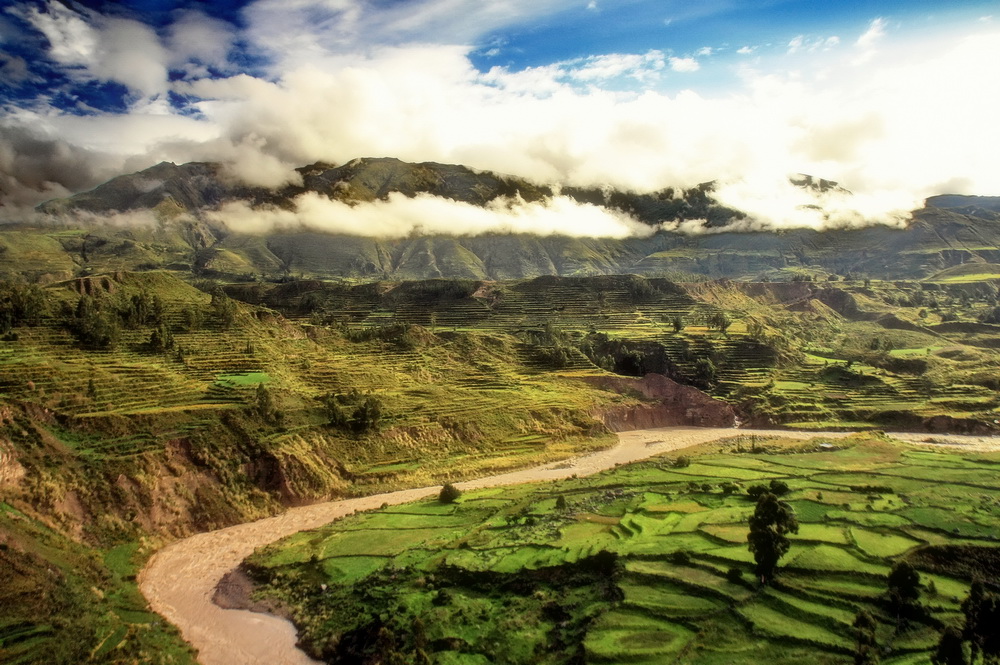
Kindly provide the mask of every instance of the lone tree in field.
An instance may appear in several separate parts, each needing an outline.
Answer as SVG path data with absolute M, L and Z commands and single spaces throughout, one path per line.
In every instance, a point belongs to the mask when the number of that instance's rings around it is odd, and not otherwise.
M 457 500 L 461 494 L 460 490 L 450 483 L 446 483 L 441 490 L 438 497 L 439 502 L 445 504 L 450 504 Z
M 953 626 L 949 626 L 943 632 L 935 652 L 931 657 L 931 662 L 935 665 L 968 665 L 962 643 L 962 635 L 960 630 Z
M 975 662 L 982 649 L 985 638 L 985 625 L 983 621 L 983 616 L 987 601 L 987 596 L 982 579 L 975 579 L 972 584 L 967 598 L 962 602 L 961 607 L 964 617 L 963 638 L 970 642 L 970 662 Z
M 888 597 L 889 603 L 897 617 L 897 621 L 901 624 L 912 618 L 917 618 L 921 613 L 922 609 L 919 602 L 920 590 L 920 576 L 916 569 L 906 561 L 899 561 L 894 564 L 888 576 Z
M 854 659 L 855 665 L 877 665 L 880 661 L 879 650 L 876 640 L 877 623 L 869 612 L 862 610 L 857 613 L 853 624 L 856 639 Z
M 798 532 L 798 523 L 793 510 L 787 503 L 780 501 L 773 493 L 765 492 L 759 496 L 754 514 L 749 519 L 748 547 L 756 562 L 756 574 L 764 585 L 774 577 L 778 561 L 789 550 L 790 542 L 786 534 Z
M 1000 662 L 1000 631 L 996 628 L 1000 623 L 1000 596 L 987 592 L 981 580 L 974 580 L 968 596 L 962 604 L 962 611 L 965 617 L 963 636 L 970 644 L 970 663 L 975 663 L 981 653 L 985 663 L 993 663 Z

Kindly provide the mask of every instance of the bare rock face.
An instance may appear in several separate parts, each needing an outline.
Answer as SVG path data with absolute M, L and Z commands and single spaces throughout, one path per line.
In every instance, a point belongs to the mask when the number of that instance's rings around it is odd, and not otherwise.
M 731 405 L 708 395 L 701 390 L 680 384 L 660 374 L 651 373 L 639 378 L 607 376 L 590 378 L 587 382 L 599 388 L 624 394 L 638 394 L 646 403 L 633 406 L 621 406 L 593 414 L 597 418 L 602 420 L 611 431 L 620 431 L 673 426 L 735 427 L 738 423 L 737 414 Z

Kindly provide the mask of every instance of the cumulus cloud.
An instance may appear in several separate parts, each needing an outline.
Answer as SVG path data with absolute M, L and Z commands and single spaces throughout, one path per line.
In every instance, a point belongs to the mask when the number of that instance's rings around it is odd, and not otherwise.
M 166 44 L 170 57 L 170 63 L 173 67 L 186 69 L 188 76 L 208 75 L 207 66 L 220 71 L 230 70 L 228 59 L 230 53 L 237 38 L 236 28 L 224 21 L 207 16 L 203 13 L 195 10 L 187 10 L 179 13 L 176 20 L 169 27 Z
M 142 95 L 148 96 L 165 92 L 167 88 L 167 67 L 168 53 L 153 30 L 140 22 L 128 19 L 103 17 L 95 14 L 85 16 L 59 3 L 49 3 L 44 12 L 37 7 L 29 7 L 24 13 L 24 18 L 43 34 L 50 41 L 49 56 L 57 62 L 69 67 L 68 71 L 77 78 L 117 82 Z
M 589 204 L 582 204 L 564 196 L 555 196 L 542 203 L 528 203 L 519 199 L 497 199 L 482 207 L 429 195 L 420 195 L 410 198 L 398 193 L 391 193 L 387 199 L 352 206 L 310 191 L 295 198 L 293 210 L 271 207 L 253 208 L 244 202 L 230 202 L 207 214 L 210 219 L 234 231 L 246 233 L 265 233 L 275 230 L 309 230 L 370 237 L 397 238 L 417 233 L 473 236 L 494 233 L 528 233 L 532 234 L 619 238 L 651 235 L 655 230 L 622 213 Z
M 669 60 L 671 69 L 676 72 L 694 72 L 700 70 L 700 65 L 696 59 L 692 57 L 671 57 Z

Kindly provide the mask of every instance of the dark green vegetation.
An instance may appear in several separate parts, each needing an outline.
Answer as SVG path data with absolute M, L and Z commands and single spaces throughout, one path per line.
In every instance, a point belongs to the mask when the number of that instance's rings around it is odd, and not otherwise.
M 149 610 L 134 581 L 143 559 L 137 555 L 138 542 L 129 542 L 109 548 L 95 548 L 81 543 L 6 503 L 0 501 L 0 663 L 146 663 L 162 665 L 193 665 L 195 659 L 174 629 Z
M 246 566 L 261 584 L 257 593 L 288 603 L 311 651 L 331 663 L 418 662 L 453 663 L 547 663 L 606 662 L 730 664 L 751 663 L 851 663 L 855 654 L 878 644 L 869 662 L 925 664 L 939 649 L 946 626 L 962 631 L 969 613 L 970 561 L 995 559 L 1000 495 L 996 454 L 974 455 L 905 447 L 879 436 L 858 435 L 838 442 L 757 441 L 757 453 L 740 437 L 697 450 L 686 467 L 664 459 L 622 467 L 591 478 L 467 492 L 453 505 L 431 499 L 349 517 L 323 528 L 298 534 L 256 553 Z M 789 485 L 785 499 L 800 523 L 772 582 L 763 587 L 755 578 L 747 538 L 755 504 L 745 489 L 773 480 Z

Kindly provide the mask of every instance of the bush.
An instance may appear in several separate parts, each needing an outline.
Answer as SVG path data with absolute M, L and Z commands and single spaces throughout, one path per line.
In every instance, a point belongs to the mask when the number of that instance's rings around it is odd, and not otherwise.
M 775 479 L 771 479 L 769 486 L 769 491 L 776 496 L 782 496 L 788 493 L 790 489 L 787 483 L 783 481 Z
M 733 583 L 738 583 L 742 582 L 743 576 L 743 572 L 740 568 L 736 567 L 732 567 L 727 570 L 726 576 L 727 580 Z
M 438 497 L 439 502 L 445 504 L 450 504 L 455 502 L 461 495 L 461 491 L 451 483 L 445 483 L 441 490 Z
M 676 468 L 685 468 L 689 466 L 691 462 L 690 457 L 682 455 L 680 456 L 674 461 L 673 466 Z
M 677 550 L 670 555 L 670 560 L 673 564 L 678 565 L 689 565 L 691 561 L 691 556 L 687 551 L 683 550 Z

